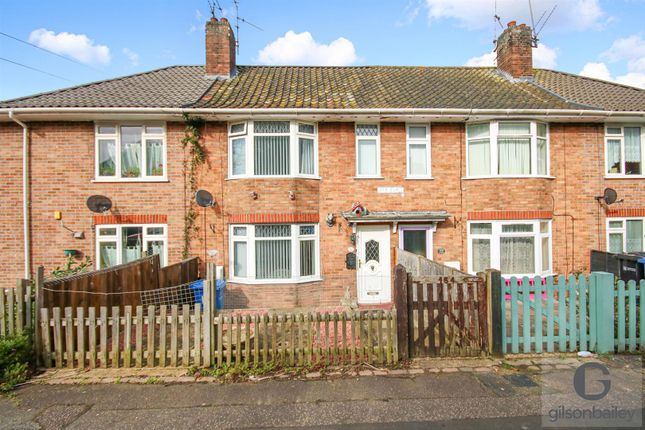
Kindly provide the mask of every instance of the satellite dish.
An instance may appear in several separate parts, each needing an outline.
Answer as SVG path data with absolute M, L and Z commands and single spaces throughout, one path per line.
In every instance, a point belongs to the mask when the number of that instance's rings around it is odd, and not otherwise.
M 98 213 L 103 213 L 111 209 L 112 205 L 112 201 L 107 197 L 100 195 L 93 195 L 88 198 L 86 203 L 88 208 L 93 212 Z
M 617 200 L 617 193 L 614 189 L 610 188 L 606 188 L 604 191 L 603 198 L 606 204 L 610 205 L 616 202 Z
M 197 191 L 195 197 L 196 203 L 200 206 L 205 208 L 206 207 L 210 207 L 215 205 L 214 200 L 212 194 L 207 191 L 202 189 Z

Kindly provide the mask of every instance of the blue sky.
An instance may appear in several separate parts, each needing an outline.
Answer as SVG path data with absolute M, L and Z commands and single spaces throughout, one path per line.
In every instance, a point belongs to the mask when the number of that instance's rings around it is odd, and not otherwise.
M 492 65 L 493 36 L 502 30 L 493 22 L 495 4 L 504 25 L 512 19 L 530 24 L 528 0 L 328 0 L 324 1 L 290 0 L 240 0 L 240 16 L 261 27 L 262 31 L 247 25 L 241 26 L 238 64 L 429 65 L 443 66 Z M 0 35 L 0 58 L 44 70 L 57 78 L 0 60 L 0 100 L 178 64 L 204 64 L 204 24 L 209 15 L 207 0 L 130 0 L 88 1 L 2 0 L 0 4 L 0 32 L 28 41 L 74 61 L 67 60 Z M 540 46 L 534 56 L 536 65 L 645 87 L 645 0 L 532 0 L 535 19 L 557 3 L 557 8 L 540 34 Z M 220 0 L 225 16 L 234 17 L 233 0 Z

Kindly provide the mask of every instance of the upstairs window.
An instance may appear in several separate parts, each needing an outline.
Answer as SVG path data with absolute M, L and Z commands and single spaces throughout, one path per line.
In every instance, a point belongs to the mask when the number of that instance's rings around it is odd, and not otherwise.
M 317 132 L 315 124 L 285 121 L 250 121 L 239 123 L 233 123 L 229 125 L 229 174 L 230 178 L 243 177 L 317 177 Z
M 97 124 L 95 129 L 96 139 L 96 166 L 95 175 L 98 180 L 163 180 L 167 178 L 166 165 L 166 149 L 165 126 L 159 125 L 125 124 L 121 125 L 105 124 Z
M 547 176 L 549 172 L 548 128 L 546 124 L 529 121 L 495 121 L 488 123 L 470 124 L 466 125 L 467 143 L 467 175 L 472 178 L 496 176 L 500 177 L 535 176 Z
M 605 129 L 606 167 L 606 172 L 608 177 L 626 176 L 645 176 L 643 164 L 645 163 L 645 127 L 633 126 L 608 126 Z
M 380 177 L 380 128 L 378 124 L 355 124 L 356 148 L 356 177 Z
M 406 129 L 407 167 L 407 178 L 413 178 L 426 179 L 431 177 L 431 161 L 430 138 L 430 126 L 421 124 L 407 124 Z

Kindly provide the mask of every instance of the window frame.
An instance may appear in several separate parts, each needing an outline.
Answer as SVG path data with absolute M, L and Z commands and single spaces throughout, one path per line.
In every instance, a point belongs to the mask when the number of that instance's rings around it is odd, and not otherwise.
M 150 241 L 164 241 L 163 267 L 168 265 L 168 224 L 97 224 L 95 227 L 95 246 L 96 266 L 97 270 L 102 270 L 100 266 L 100 244 L 104 242 L 116 242 L 117 246 L 117 265 L 123 264 L 123 251 L 122 246 L 123 232 L 123 228 L 132 227 L 142 227 L 142 254 L 147 252 L 147 243 Z M 101 236 L 99 230 L 103 228 L 116 228 L 116 235 L 111 235 Z M 159 235 L 146 233 L 148 228 L 163 228 L 163 234 Z
M 230 224 L 228 232 L 229 234 L 229 259 L 228 263 L 229 271 L 229 281 L 234 283 L 245 284 L 282 284 L 312 282 L 321 280 L 320 251 L 320 227 L 318 223 L 274 223 L 270 224 Z M 291 227 L 289 239 L 291 242 L 291 267 L 292 269 L 291 278 L 284 279 L 256 279 L 255 254 L 255 244 L 257 240 L 270 240 L 273 238 L 255 238 L 255 227 L 258 225 L 288 225 Z M 309 276 L 300 276 L 300 241 L 314 240 L 314 263 L 315 267 L 314 274 Z M 247 246 L 246 265 L 247 263 L 247 277 L 241 277 L 235 276 L 234 245 L 235 242 L 245 242 Z M 315 230 L 314 235 L 300 235 L 300 226 L 313 226 Z M 246 236 L 233 236 L 235 227 L 246 227 Z
M 258 120 L 238 121 L 229 122 L 227 126 L 228 136 L 228 174 L 227 179 L 238 179 L 255 178 L 266 179 L 274 178 L 278 179 L 283 178 L 295 178 L 320 179 L 319 172 L 318 137 L 318 124 L 314 122 L 292 120 L 276 119 L 256 119 Z M 285 133 L 254 133 L 254 121 L 262 122 L 267 121 L 289 122 L 289 149 L 290 153 L 289 166 L 290 173 L 287 175 L 256 175 L 254 172 L 254 138 L 257 134 L 259 136 L 276 135 L 288 135 Z M 299 137 L 313 139 L 313 154 L 314 174 L 301 174 L 299 163 Z M 242 174 L 233 175 L 233 140 L 244 139 L 245 157 L 245 172 Z M 299 132 L 298 124 L 306 124 L 314 127 L 314 134 L 303 133 Z M 241 123 L 245 124 L 244 131 L 232 133 L 232 127 Z
M 466 123 L 465 137 L 466 143 L 466 175 L 463 179 L 507 178 L 552 178 L 550 167 L 550 124 L 546 122 L 533 120 L 527 120 L 512 119 L 508 120 L 476 121 Z M 529 174 L 499 174 L 499 153 L 498 140 L 500 136 L 499 131 L 499 123 L 530 123 L 530 155 L 531 157 Z M 489 124 L 489 143 L 490 159 L 489 174 L 485 175 L 471 175 L 469 163 L 469 144 L 470 140 L 479 140 L 475 138 L 471 139 L 468 136 L 468 125 Z M 538 138 L 546 140 L 546 174 L 538 174 L 539 169 L 538 164 Z M 546 125 L 546 138 L 538 137 L 538 124 Z M 520 135 L 523 137 L 529 136 L 527 135 Z M 501 135 L 502 139 L 506 135 Z
M 606 242 L 606 248 L 607 252 L 613 252 L 610 249 L 610 234 L 622 234 L 622 249 L 621 253 L 632 252 L 645 252 L 645 217 L 607 217 L 606 220 L 606 236 L 605 234 Z M 627 221 L 641 221 L 643 224 L 643 246 L 641 251 L 626 251 L 627 247 Z M 618 228 L 614 228 L 610 227 L 610 222 L 622 222 L 622 227 Z
M 473 239 L 489 239 L 491 252 L 490 261 L 492 267 L 500 271 L 501 263 L 501 237 L 534 237 L 534 263 L 535 273 L 525 273 L 501 274 L 506 277 L 541 276 L 548 276 L 553 274 L 553 240 L 552 219 L 537 219 L 535 220 L 479 220 L 467 222 L 467 253 L 468 263 L 467 268 L 469 273 L 474 274 L 473 267 L 473 254 L 472 245 Z M 533 225 L 533 232 L 502 232 L 503 225 L 516 225 L 514 224 Z M 546 268 L 542 268 L 542 239 L 548 237 L 549 247 L 548 258 L 550 267 Z M 471 225 L 474 224 L 491 224 L 491 234 L 471 234 Z M 548 222 L 548 233 L 541 233 L 541 223 Z
M 167 129 L 166 122 L 157 121 L 153 122 L 119 121 L 121 122 L 95 122 L 94 126 L 95 142 L 94 141 L 95 163 L 94 182 L 168 182 L 167 145 Z M 142 132 L 140 176 L 132 178 L 122 176 L 121 167 L 121 126 L 130 127 L 142 127 Z M 115 175 L 111 176 L 101 176 L 99 162 L 99 140 L 115 140 Z M 146 145 L 147 141 L 153 139 L 162 139 L 162 162 L 163 174 L 160 176 L 147 175 L 147 150 Z M 116 132 L 109 134 L 99 134 L 100 127 L 114 127 Z M 146 127 L 162 127 L 162 133 L 146 133 Z
M 382 179 L 381 172 L 381 143 L 380 139 L 381 135 L 381 127 L 379 122 L 355 122 L 354 125 L 355 149 L 355 179 Z M 374 139 L 376 144 L 376 173 L 367 175 L 359 173 L 359 139 L 364 140 L 369 140 Z M 375 125 L 377 128 L 377 136 L 357 136 L 356 130 L 359 125 Z
M 436 224 L 420 224 L 416 225 L 398 225 L 399 234 L 399 238 L 398 243 L 400 249 L 404 250 L 404 235 L 406 231 L 426 231 L 426 248 L 427 254 L 425 258 L 432 260 L 434 259 L 433 242 L 433 235 L 437 228 Z
M 406 175 L 405 179 L 432 179 L 432 167 L 431 146 L 432 148 L 431 139 L 431 124 L 421 123 L 406 123 Z M 424 143 L 426 150 L 426 174 L 411 174 L 410 155 L 410 145 L 420 145 Z M 426 131 L 426 138 L 422 139 L 410 137 L 409 131 L 411 127 L 425 127 Z
M 645 124 L 623 123 L 617 124 L 605 123 L 604 128 L 604 177 L 608 179 L 631 179 L 629 178 L 640 179 L 645 178 Z M 625 174 L 625 165 L 626 161 L 625 156 L 625 151 L 624 128 L 634 128 L 639 127 L 641 131 L 640 133 L 641 141 L 641 174 Z M 620 154 L 621 160 L 620 169 L 620 173 L 609 173 L 608 140 L 620 140 Z M 608 134 L 608 128 L 621 128 L 621 135 L 612 134 Z

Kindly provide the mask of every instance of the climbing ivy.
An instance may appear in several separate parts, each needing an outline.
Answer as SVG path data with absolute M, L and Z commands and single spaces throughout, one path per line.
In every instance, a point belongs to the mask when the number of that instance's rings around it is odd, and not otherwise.
M 185 124 L 185 135 L 182 141 L 184 152 L 184 188 L 186 200 L 185 204 L 183 248 L 182 253 L 183 258 L 188 258 L 190 255 L 191 240 L 198 231 L 199 227 L 195 223 L 197 212 L 192 197 L 197 190 L 197 180 L 196 173 L 198 169 L 205 161 L 205 152 L 202 142 L 202 130 L 206 122 L 201 117 L 193 117 L 185 113 L 183 117 Z

